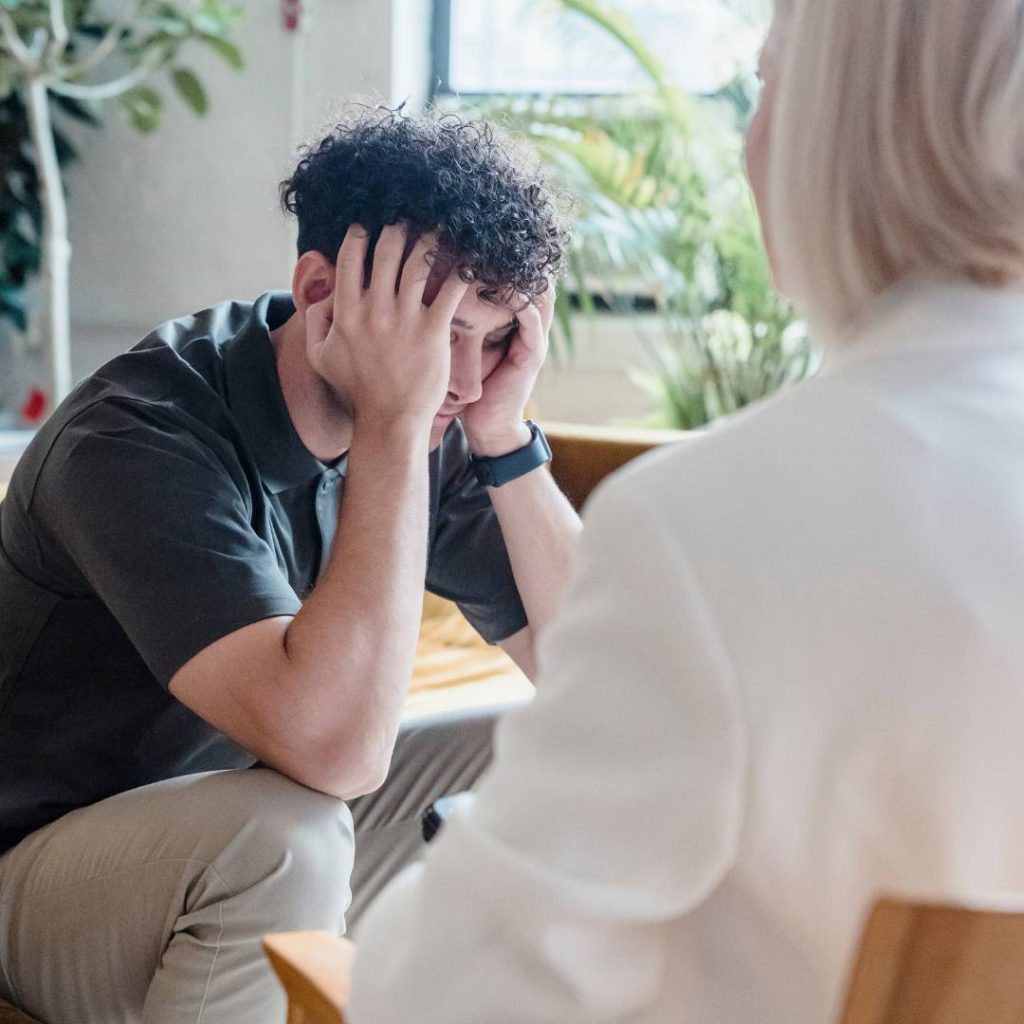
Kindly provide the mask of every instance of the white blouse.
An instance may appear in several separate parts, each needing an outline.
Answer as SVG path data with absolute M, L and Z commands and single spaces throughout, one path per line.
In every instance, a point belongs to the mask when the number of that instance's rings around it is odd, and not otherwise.
M 653 454 L 619 473 L 593 499 L 561 618 L 543 637 L 538 697 L 499 728 L 496 757 L 473 805 L 386 891 L 361 924 L 351 1009 L 354 1024 L 611 1024 L 822 1024 L 835 1019 L 864 914 L 879 893 L 972 898 L 1024 890 L 1024 295 L 954 286 L 916 285 L 886 296 L 863 336 L 830 357 L 822 373 L 693 440 Z

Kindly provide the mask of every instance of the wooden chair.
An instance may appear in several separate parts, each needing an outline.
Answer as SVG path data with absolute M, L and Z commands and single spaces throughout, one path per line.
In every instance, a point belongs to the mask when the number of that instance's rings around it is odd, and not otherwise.
M 1021 1024 L 1024 1020 L 1024 914 L 883 899 L 876 904 L 864 929 L 840 1024 Z
M 552 474 L 575 508 L 580 509 L 593 489 L 608 475 L 638 456 L 660 445 L 682 441 L 694 435 L 683 431 L 591 426 L 549 422 L 541 422 L 554 456 L 551 465 Z
M 877 902 L 864 929 L 850 980 L 840 1024 L 1022 1024 L 1024 1020 L 1024 914 L 886 899 Z M 344 1024 L 343 1012 L 354 948 L 346 940 L 315 932 L 267 936 L 267 952 L 289 996 L 288 1024 Z
M 285 990 L 288 1001 L 287 1024 L 344 1024 L 343 1008 L 347 1000 L 354 949 L 353 943 L 323 931 L 309 931 L 274 934 L 264 937 L 264 950 Z

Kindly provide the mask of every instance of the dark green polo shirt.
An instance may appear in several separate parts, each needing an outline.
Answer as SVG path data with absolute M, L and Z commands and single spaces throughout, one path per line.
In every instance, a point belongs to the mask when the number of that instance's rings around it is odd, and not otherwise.
M 294 430 L 280 389 L 269 332 L 294 313 L 287 293 L 269 293 L 252 304 L 232 302 L 162 325 L 135 348 L 110 362 L 81 384 L 41 429 L 17 467 L 0 514 L 0 851 L 64 813 L 120 791 L 187 773 L 252 765 L 254 757 L 169 696 L 168 681 L 193 655 L 232 631 L 267 617 L 296 614 L 326 564 L 344 492 L 345 462 L 326 467 L 309 453 Z M 474 480 L 462 427 L 454 422 L 430 460 L 429 590 L 457 601 L 473 625 L 491 642 L 510 636 L 527 624 L 498 524 L 485 489 Z

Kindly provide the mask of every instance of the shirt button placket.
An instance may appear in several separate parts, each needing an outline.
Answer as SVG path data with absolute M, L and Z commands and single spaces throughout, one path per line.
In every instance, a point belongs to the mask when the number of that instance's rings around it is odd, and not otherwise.
M 324 476 L 317 489 L 316 502 L 316 514 L 321 536 L 321 563 L 320 572 L 324 571 L 337 527 L 338 508 L 336 498 L 337 485 L 339 480 L 339 474 L 333 473 Z

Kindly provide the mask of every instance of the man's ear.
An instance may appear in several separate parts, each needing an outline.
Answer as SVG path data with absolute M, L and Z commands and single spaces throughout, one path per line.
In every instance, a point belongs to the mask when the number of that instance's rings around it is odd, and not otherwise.
M 332 294 L 335 283 L 335 266 L 324 256 L 313 249 L 302 254 L 297 261 L 293 272 L 292 285 L 292 296 L 297 312 L 304 314 L 311 305 L 321 302 Z

